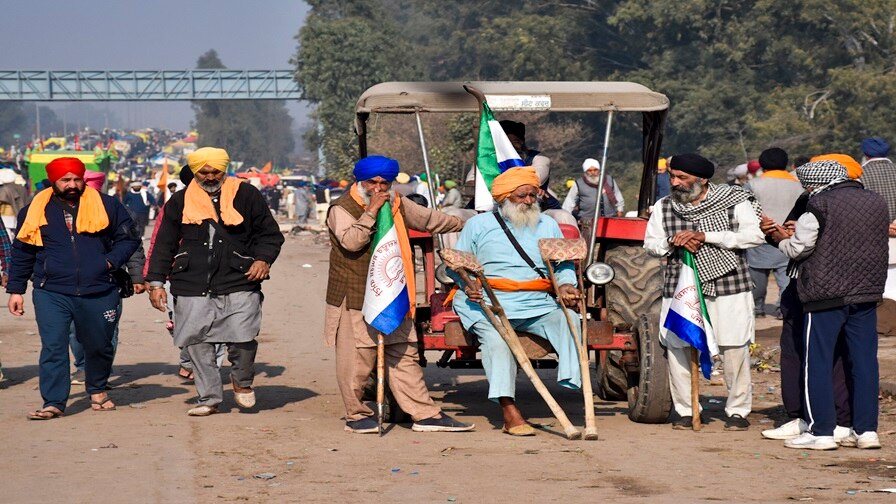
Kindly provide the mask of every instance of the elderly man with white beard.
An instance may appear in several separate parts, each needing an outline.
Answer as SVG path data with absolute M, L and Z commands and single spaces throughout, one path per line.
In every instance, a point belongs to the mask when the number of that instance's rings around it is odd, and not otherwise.
M 575 214 L 576 209 L 581 228 L 590 230 L 595 213 L 599 192 L 601 193 L 601 210 L 600 215 L 604 217 L 622 217 L 624 213 L 625 203 L 623 195 L 616 181 L 607 173 L 604 178 L 603 189 L 599 191 L 600 181 L 600 164 L 596 159 L 588 158 L 582 164 L 583 174 L 571 187 L 562 205 L 562 209 Z
M 709 182 L 715 170 L 712 162 L 696 154 L 682 154 L 671 157 L 669 166 L 671 194 L 661 199 L 653 206 L 643 246 L 650 254 L 666 258 L 664 286 L 659 338 L 668 351 L 669 373 L 674 408 L 679 417 L 673 421 L 673 429 L 692 429 L 692 412 L 689 363 L 690 353 L 688 344 L 663 327 L 682 268 L 682 248 L 694 253 L 706 306 L 723 362 L 725 378 L 728 390 L 725 430 L 746 430 L 750 426 L 747 418 L 752 406 L 749 348 L 755 337 L 753 310 L 752 286 L 744 251 L 764 243 L 764 236 L 760 228 L 760 208 L 752 194 L 736 186 L 717 185 Z
M 465 224 L 455 249 L 476 254 L 514 329 L 537 335 L 549 340 L 559 356 L 557 379 L 560 386 L 579 390 L 582 378 L 574 341 L 563 312 L 551 295 L 552 290 L 546 267 L 539 252 L 538 241 L 543 238 L 563 238 L 558 223 L 539 212 L 538 198 L 539 180 L 534 170 L 529 167 L 509 169 L 494 179 L 491 192 L 499 206 L 494 211 L 472 217 Z M 503 432 L 515 436 L 535 435 L 535 430 L 525 419 L 514 402 L 517 364 L 508 346 L 488 320 L 479 304 L 482 297 L 481 285 L 462 285 L 453 301 L 453 306 L 465 329 L 478 337 L 484 367 L 489 384 L 488 399 L 500 403 L 504 420 Z M 573 265 L 567 261 L 555 268 L 559 286 L 558 297 L 573 305 L 579 297 Z M 523 253 L 515 251 L 511 236 L 517 241 Z

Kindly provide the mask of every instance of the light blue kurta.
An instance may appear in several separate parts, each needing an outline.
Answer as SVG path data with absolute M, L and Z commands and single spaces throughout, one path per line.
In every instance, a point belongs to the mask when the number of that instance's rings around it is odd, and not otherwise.
M 558 384 L 576 389 L 581 386 L 581 374 L 575 345 L 566 320 L 555 299 L 545 292 L 527 291 L 508 292 L 496 291 L 499 301 L 516 330 L 529 332 L 547 338 L 558 353 Z M 479 214 L 466 221 L 455 249 L 474 253 L 483 266 L 486 277 L 523 281 L 541 278 L 517 253 L 492 213 Z M 478 303 L 471 302 L 461 288 L 454 298 L 453 307 L 465 329 L 479 338 L 483 364 L 489 384 L 489 399 L 496 400 L 500 397 L 514 397 L 517 365 L 506 344 L 492 327 Z M 547 269 L 538 250 L 538 240 L 542 238 L 564 238 L 556 221 L 542 214 L 535 229 L 516 229 L 508 222 L 508 226 L 520 244 L 539 269 L 547 276 Z M 567 262 L 554 267 L 558 283 L 576 285 L 573 263 Z M 577 314 L 572 313 L 574 323 L 581 324 Z

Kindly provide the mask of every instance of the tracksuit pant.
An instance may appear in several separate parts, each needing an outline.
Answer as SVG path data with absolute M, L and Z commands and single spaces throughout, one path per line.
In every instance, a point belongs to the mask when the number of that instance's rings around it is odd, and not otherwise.
M 804 417 L 805 401 L 803 370 L 805 364 L 804 313 L 797 293 L 796 282 L 792 282 L 782 293 L 780 305 L 783 321 L 780 343 L 781 350 L 780 363 L 781 392 L 783 405 L 787 416 L 792 419 Z M 832 380 L 837 426 L 852 427 L 852 412 L 850 401 L 851 378 L 846 371 L 846 346 L 844 338 L 840 338 L 836 346 Z
M 805 418 L 812 434 L 820 436 L 832 436 L 836 421 L 832 383 L 832 373 L 836 345 L 842 338 L 847 348 L 853 385 L 852 404 L 853 428 L 858 434 L 877 430 L 878 418 L 879 371 L 877 357 L 878 336 L 876 330 L 877 317 L 876 303 L 870 302 L 805 313 L 805 350 L 807 358 L 803 370 L 806 397 Z
M 110 375 L 114 352 L 112 340 L 120 315 L 118 308 L 120 298 L 116 290 L 112 289 L 105 293 L 81 296 L 66 295 L 36 288 L 32 292 L 35 314 L 42 345 L 39 362 L 39 381 L 44 407 L 52 406 L 64 412 L 71 388 L 69 369 L 69 328 L 74 321 L 77 337 L 84 348 L 86 390 L 88 394 L 99 394 L 104 392 Z

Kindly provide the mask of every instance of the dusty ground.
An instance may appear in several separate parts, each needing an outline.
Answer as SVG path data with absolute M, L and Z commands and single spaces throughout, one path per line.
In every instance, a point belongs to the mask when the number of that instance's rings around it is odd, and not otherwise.
M 842 449 L 832 452 L 808 452 L 785 449 L 780 442 L 760 439 L 759 431 L 782 419 L 777 372 L 755 373 L 753 427 L 745 433 L 723 432 L 724 385 L 703 383 L 702 401 L 714 418 L 701 433 L 674 431 L 667 425 L 638 425 L 626 419 L 623 403 L 597 402 L 599 442 L 569 441 L 559 435 L 549 412 L 521 373 L 518 400 L 531 420 L 552 426 L 533 438 L 513 438 L 501 434 L 499 410 L 485 399 L 486 383 L 482 371 L 447 371 L 430 366 L 425 373 L 432 394 L 446 411 L 478 426 L 475 433 L 419 434 L 402 425 L 392 426 L 384 437 L 352 435 L 342 432 L 341 404 L 333 374 L 333 352 L 322 344 L 322 332 L 327 250 L 310 236 L 289 237 L 265 290 L 264 320 L 258 359 L 258 405 L 253 411 L 239 412 L 226 392 L 224 413 L 203 419 L 185 415 L 195 389 L 175 376 L 176 354 L 159 312 L 152 311 L 145 295 L 126 300 L 111 395 L 119 405 L 117 412 L 90 412 L 83 388 L 75 385 L 65 418 L 47 422 L 28 422 L 24 413 L 40 405 L 36 365 L 40 346 L 28 297 L 24 319 L 0 314 L 0 350 L 7 378 L 0 387 L 0 468 L 3 502 L 196 502 L 200 501 L 299 502 L 345 502 L 377 499 L 381 502 L 585 502 L 603 499 L 658 502 L 815 500 L 873 502 L 888 497 L 868 490 L 896 487 L 896 403 L 883 399 L 880 431 L 884 449 L 876 452 Z M 576 424 L 583 423 L 581 395 L 552 386 L 552 371 L 539 372 Z M 881 340 L 882 381 L 896 381 L 896 337 Z M 770 318 L 760 321 L 759 341 L 766 352 L 777 346 L 777 322 Z M 274 479 L 255 478 L 260 473 L 273 473 Z

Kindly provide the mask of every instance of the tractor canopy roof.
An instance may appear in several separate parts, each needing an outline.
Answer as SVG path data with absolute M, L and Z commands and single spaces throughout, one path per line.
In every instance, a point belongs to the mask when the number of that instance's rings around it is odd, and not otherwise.
M 466 82 L 388 82 L 377 84 L 367 89 L 358 100 L 355 114 L 432 112 L 445 113 L 475 112 L 479 110 L 476 98 L 464 90 L 464 84 L 482 90 L 492 110 L 576 112 L 614 111 L 619 112 L 643 112 L 662 111 L 669 108 L 669 100 L 665 95 L 655 92 L 640 84 L 628 82 L 504 81 L 470 81 Z

